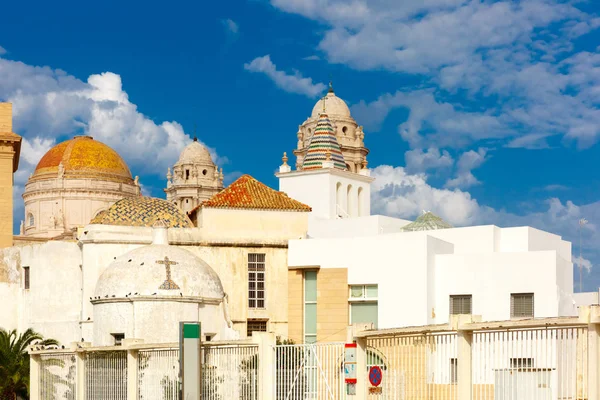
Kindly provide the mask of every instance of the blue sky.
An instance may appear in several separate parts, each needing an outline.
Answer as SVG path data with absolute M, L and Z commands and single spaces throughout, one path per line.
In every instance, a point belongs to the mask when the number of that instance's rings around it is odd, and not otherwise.
M 112 146 L 122 154 L 149 194 L 163 198 L 166 167 L 174 163 L 196 125 L 199 139 L 210 148 L 229 182 L 246 172 L 273 187 L 278 187 L 273 173 L 280 163 L 282 151 L 291 152 L 296 144 L 296 129 L 307 117 L 331 76 L 337 94 L 347 101 L 357 122 L 365 127 L 369 166 L 376 178 L 372 198 L 374 212 L 412 219 L 424 209 L 434 211 L 456 226 L 493 223 L 500 226 L 529 225 L 554 232 L 569 240 L 578 239 L 578 220 L 585 217 L 589 222 L 582 231 L 586 290 L 595 290 L 600 284 L 600 232 L 600 203 L 598 169 L 600 130 L 600 7 L 593 2 L 548 0 L 502 1 L 431 0 L 424 1 L 259 0 L 219 2 L 112 2 L 10 3 L 3 6 L 4 21 L 0 26 L 0 100 L 14 102 L 16 132 L 24 136 L 21 167 L 15 178 L 18 195 L 43 152 L 57 142 L 84 132 Z M 22 218 L 22 202 L 18 196 L 16 215 Z

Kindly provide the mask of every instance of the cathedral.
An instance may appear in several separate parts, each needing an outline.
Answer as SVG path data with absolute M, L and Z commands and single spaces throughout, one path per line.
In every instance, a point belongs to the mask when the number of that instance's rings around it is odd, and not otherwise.
M 177 342 L 179 321 L 202 321 L 203 340 L 243 339 L 256 331 L 268 331 L 300 343 L 345 340 L 347 325 L 367 322 L 378 328 L 446 323 L 452 313 L 476 313 L 486 320 L 511 319 L 515 309 L 524 310 L 527 317 L 573 316 L 582 300 L 573 291 L 571 244 L 559 236 L 527 227 L 505 228 L 486 226 L 455 228 L 430 212 L 413 221 L 371 214 L 371 184 L 374 180 L 368 168 L 363 128 L 355 121 L 346 103 L 330 88 L 316 103 L 309 117 L 298 128 L 294 164 L 284 151 L 278 173 L 279 191 L 269 187 L 246 174 L 224 188 L 223 175 L 206 148 L 194 138 L 166 172 L 165 199 L 142 196 L 139 181 L 116 151 L 89 136 L 78 136 L 53 146 L 40 160 L 23 193 L 24 215 L 18 236 L 12 234 L 13 206 L 12 174 L 18 169 L 21 137 L 12 131 L 12 105 L 0 102 L 0 253 L 0 298 L 8 300 L 0 310 L 0 328 L 23 330 L 30 328 L 64 343 L 85 342 L 95 346 L 119 345 L 126 338 L 152 343 Z

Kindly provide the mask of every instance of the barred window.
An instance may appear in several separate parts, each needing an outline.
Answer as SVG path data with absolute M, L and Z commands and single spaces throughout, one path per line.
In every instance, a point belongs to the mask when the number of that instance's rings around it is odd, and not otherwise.
M 519 293 L 517 294 L 511 294 L 511 318 L 534 318 L 534 293 Z
M 260 254 L 252 253 L 248 255 L 248 286 L 249 290 L 248 294 L 249 302 L 249 308 L 265 308 L 265 254 Z
M 450 315 L 463 314 L 472 314 L 472 295 L 450 295 Z
M 248 320 L 247 323 L 247 337 L 251 337 L 252 336 L 252 332 L 267 332 L 267 321 L 265 320 Z
M 451 358 L 450 361 L 450 372 L 451 384 L 457 384 L 458 382 L 458 362 L 457 358 Z
M 533 358 L 511 358 L 510 361 L 510 366 L 511 368 L 522 369 L 529 369 L 533 368 L 534 364 Z
M 30 289 L 30 270 L 29 266 L 25 266 L 23 267 L 24 275 L 24 289 Z

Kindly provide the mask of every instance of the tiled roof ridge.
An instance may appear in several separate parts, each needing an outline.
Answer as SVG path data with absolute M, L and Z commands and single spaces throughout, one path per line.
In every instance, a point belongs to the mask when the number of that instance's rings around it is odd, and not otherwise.
M 249 209 L 264 210 L 282 210 L 305 211 L 311 211 L 311 207 L 294 199 L 289 197 L 287 194 L 269 187 L 248 174 L 244 174 L 226 188 L 209 199 L 203 202 L 188 214 L 190 214 L 201 207 L 214 208 Z

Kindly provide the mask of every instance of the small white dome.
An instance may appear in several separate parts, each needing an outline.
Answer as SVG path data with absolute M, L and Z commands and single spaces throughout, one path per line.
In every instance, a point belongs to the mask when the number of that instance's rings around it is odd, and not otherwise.
M 116 258 L 100 277 L 96 286 L 95 295 L 101 299 L 110 298 L 123 298 L 129 294 L 141 296 L 151 296 L 155 294 L 161 297 L 169 296 L 189 298 L 193 297 L 208 300 L 222 300 L 224 296 L 222 284 L 216 272 L 206 263 L 187 250 L 165 244 L 153 244 L 132 250 L 124 255 Z
M 350 117 L 351 115 L 350 111 L 346 103 L 340 98 L 336 96 L 334 92 L 331 89 L 326 96 L 325 112 L 329 115 L 337 116 Z M 315 105 L 313 108 L 311 118 L 318 118 L 321 113 L 323 113 L 323 99 L 321 98 Z
M 177 163 L 174 165 L 187 164 L 207 164 L 212 165 L 214 164 L 211 156 L 209 152 L 206 147 L 196 140 L 195 140 L 184 148 Z

